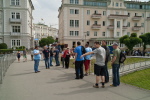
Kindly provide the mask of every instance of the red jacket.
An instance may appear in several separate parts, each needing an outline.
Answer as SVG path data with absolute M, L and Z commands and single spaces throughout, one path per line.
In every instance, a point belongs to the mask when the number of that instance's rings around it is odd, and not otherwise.
M 66 58 L 67 55 L 71 56 L 70 55 L 69 50 L 65 50 L 64 55 L 63 53 L 63 58 Z

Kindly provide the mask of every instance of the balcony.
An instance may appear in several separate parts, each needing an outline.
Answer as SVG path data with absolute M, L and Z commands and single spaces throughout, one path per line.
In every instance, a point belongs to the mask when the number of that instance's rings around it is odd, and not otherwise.
M 139 31 L 141 28 L 141 26 L 135 26 L 131 29 L 134 31 Z
M 147 17 L 147 20 L 150 20 L 150 17 Z
M 93 24 L 91 28 L 94 29 L 99 30 L 101 27 L 101 25 L 99 24 Z
M 109 25 L 107 28 L 107 29 L 112 30 L 114 29 L 114 25 Z
M 134 16 L 132 19 L 132 20 L 137 21 L 141 20 L 142 16 Z
M 9 19 L 10 23 L 21 23 L 21 19 L 13 19 L 11 18 Z
M 119 15 L 115 14 L 111 14 L 107 17 L 110 19 L 126 19 L 130 16 L 126 15 Z
M 128 27 L 129 26 L 123 26 L 123 30 L 126 30 Z
M 10 36 L 21 36 L 21 33 L 16 33 L 12 32 L 11 31 Z
M 96 13 L 98 14 L 93 14 L 91 17 L 91 18 L 96 19 L 97 19 L 101 18 L 101 14 Z

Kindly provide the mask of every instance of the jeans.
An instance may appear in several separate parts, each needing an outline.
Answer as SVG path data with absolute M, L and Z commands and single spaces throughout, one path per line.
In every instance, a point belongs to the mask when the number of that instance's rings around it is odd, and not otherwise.
M 75 64 L 76 77 L 77 78 L 83 78 L 84 77 L 83 72 L 83 61 L 76 61 Z
M 105 82 L 109 82 L 109 78 L 108 67 L 108 62 L 105 62 Z
M 52 66 L 53 56 L 50 56 L 50 66 Z
M 113 85 L 115 86 L 119 86 L 120 84 L 120 79 L 119 72 L 120 64 L 114 64 L 112 65 L 113 75 Z
M 45 58 L 44 61 L 45 59 L 45 67 L 48 68 L 49 68 L 50 64 L 49 63 L 49 58 Z
M 60 65 L 59 58 L 59 56 L 56 56 L 55 59 L 57 67 L 58 66 Z
M 40 59 L 34 59 L 34 71 L 36 72 L 40 71 L 38 70 L 39 64 Z

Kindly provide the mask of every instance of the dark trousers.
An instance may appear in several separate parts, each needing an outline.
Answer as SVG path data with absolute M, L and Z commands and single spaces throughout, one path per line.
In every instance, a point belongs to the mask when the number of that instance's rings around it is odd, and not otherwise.
M 45 58 L 44 61 L 45 59 L 45 67 L 48 68 L 49 68 L 50 64 L 49 63 L 49 58 Z
M 56 65 L 58 65 L 56 66 L 60 65 L 59 58 L 59 56 L 55 56 Z
M 83 78 L 84 77 L 83 74 L 83 61 L 76 61 L 75 64 L 76 77 L 77 78 Z
M 113 75 L 113 85 L 115 86 L 119 86 L 120 84 L 120 79 L 119 72 L 120 64 L 114 64 L 112 65 Z
M 109 78 L 108 67 L 108 62 L 105 62 L 105 81 L 106 83 L 109 82 Z
M 66 57 L 65 60 L 65 68 L 69 68 L 70 57 Z
M 65 58 L 61 57 L 61 60 L 63 68 L 64 68 L 65 62 Z

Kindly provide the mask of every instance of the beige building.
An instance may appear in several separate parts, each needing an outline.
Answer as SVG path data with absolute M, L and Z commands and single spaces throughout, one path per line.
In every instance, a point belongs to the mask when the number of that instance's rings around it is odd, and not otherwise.
M 62 0 L 62 4 L 60 8 L 59 9 L 59 16 L 58 14 L 59 20 L 59 35 L 58 33 L 60 43 L 65 44 L 66 44 L 70 47 L 76 46 L 77 41 L 81 41 L 83 45 L 88 42 L 92 47 L 94 41 L 98 41 L 105 40 L 109 43 L 107 44 L 110 45 L 114 42 L 118 42 L 119 44 L 119 37 L 123 36 L 124 35 L 129 35 L 132 33 L 136 33 L 139 35 L 138 36 L 145 33 L 150 32 L 150 27 L 149 29 L 150 21 L 150 2 L 140 2 L 136 0 L 135 1 L 123 0 Z M 120 47 L 124 47 L 124 45 L 120 43 Z M 135 46 L 139 48 L 140 45 Z
M 27 47 L 25 48 L 30 48 L 34 46 L 33 43 L 32 25 L 33 15 L 32 17 L 32 12 L 34 9 L 34 7 L 31 0 L 0 0 L 0 43 L 6 43 L 8 46 L 8 48 L 23 46 Z

